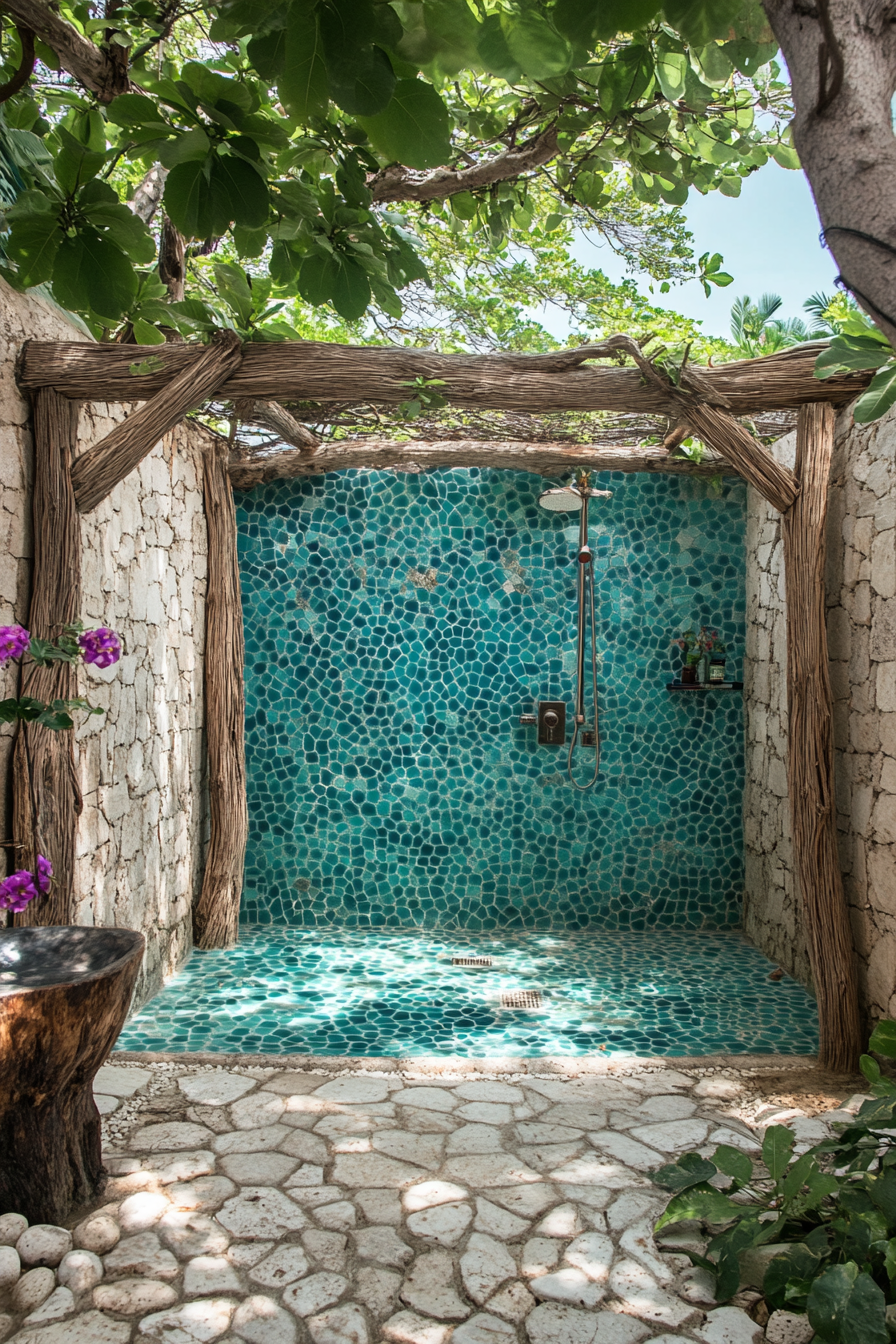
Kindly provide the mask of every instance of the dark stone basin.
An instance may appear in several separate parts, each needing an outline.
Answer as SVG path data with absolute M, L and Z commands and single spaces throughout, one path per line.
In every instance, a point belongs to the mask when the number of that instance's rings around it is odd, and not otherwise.
M 144 936 L 129 930 L 64 926 L 60 927 L 26 927 L 0 930 L 0 997 L 23 990 L 83 982 L 99 974 L 107 974 L 132 959 L 136 948 L 142 952 Z
M 100 1118 L 92 1096 L 92 1080 L 110 1052 L 125 1022 L 144 948 L 144 936 L 129 930 L 62 926 L 0 929 L 0 1213 L 20 1212 L 33 1222 L 60 1223 L 75 1205 L 94 1198 L 102 1176 Z

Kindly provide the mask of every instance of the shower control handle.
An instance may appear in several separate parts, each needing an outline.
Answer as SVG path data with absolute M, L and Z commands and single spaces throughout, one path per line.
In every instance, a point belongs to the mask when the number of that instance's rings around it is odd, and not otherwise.
M 538 744 L 543 745 L 561 745 L 566 739 L 566 706 L 564 702 L 543 701 L 538 703 Z
M 520 726 L 536 726 L 538 721 L 537 716 L 533 714 L 521 714 L 519 717 L 519 722 Z

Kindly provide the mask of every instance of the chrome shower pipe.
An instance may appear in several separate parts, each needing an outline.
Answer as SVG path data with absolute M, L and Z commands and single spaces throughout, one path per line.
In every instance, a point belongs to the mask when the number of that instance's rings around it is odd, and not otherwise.
M 580 513 L 577 588 L 577 648 L 575 722 L 579 727 L 585 723 L 584 704 L 585 695 L 584 688 L 585 647 L 586 631 L 586 590 L 588 574 L 587 569 L 591 562 L 591 554 L 588 542 L 588 494 L 582 491 L 582 505 Z

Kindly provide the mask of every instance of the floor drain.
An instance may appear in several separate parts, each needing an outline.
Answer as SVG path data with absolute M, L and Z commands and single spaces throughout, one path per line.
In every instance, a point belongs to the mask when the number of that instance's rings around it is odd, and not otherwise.
M 454 956 L 452 959 L 452 965 L 455 966 L 469 968 L 490 968 L 493 964 L 493 958 L 486 956 L 476 957 Z
M 538 1008 L 544 1005 L 541 992 L 537 990 L 519 990 L 502 993 L 500 1000 L 502 1008 L 510 1008 L 515 1009 Z

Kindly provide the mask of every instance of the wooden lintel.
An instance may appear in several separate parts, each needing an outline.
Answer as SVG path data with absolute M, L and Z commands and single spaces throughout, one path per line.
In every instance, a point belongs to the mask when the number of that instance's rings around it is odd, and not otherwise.
M 284 342 L 246 345 L 238 368 L 217 392 L 221 398 L 288 401 L 351 402 L 360 400 L 393 405 L 409 399 L 409 386 L 417 377 L 440 380 L 438 390 L 451 405 L 516 411 L 599 410 L 669 414 L 681 419 L 681 404 L 660 385 L 646 383 L 637 368 L 582 363 L 595 355 L 566 349 L 546 355 L 492 354 L 484 355 L 446 354 L 402 347 L 357 347 L 319 342 Z M 50 385 L 73 400 L 140 401 L 155 396 L 174 378 L 201 360 L 206 348 L 180 343 L 151 347 L 29 341 L 21 353 L 18 371 L 21 387 L 31 390 Z M 716 402 L 738 416 L 798 406 L 810 400 L 844 404 L 865 389 L 872 374 L 859 373 L 820 381 L 814 378 L 814 363 L 822 346 L 812 342 L 757 359 L 714 366 L 699 371 L 700 400 Z
M 83 513 L 94 509 L 147 455 L 161 438 L 180 421 L 187 412 L 202 404 L 239 364 L 241 343 L 235 332 L 225 331 L 216 334 L 209 346 L 203 347 L 196 362 L 185 367 L 160 390 L 75 461 L 71 474 L 78 508 Z
M 451 440 L 438 441 L 376 439 L 372 438 L 326 442 L 315 448 L 265 449 L 253 454 L 232 452 L 229 465 L 231 482 L 235 488 L 246 489 L 278 479 L 320 475 L 346 469 L 396 470 L 417 473 L 442 468 L 486 467 L 530 472 L 543 476 L 559 476 L 579 468 L 597 471 L 652 472 L 706 476 L 734 474 L 729 463 L 713 457 L 698 463 L 688 458 L 672 456 L 660 446 L 627 446 L 555 442 Z

